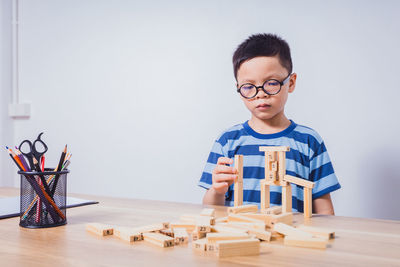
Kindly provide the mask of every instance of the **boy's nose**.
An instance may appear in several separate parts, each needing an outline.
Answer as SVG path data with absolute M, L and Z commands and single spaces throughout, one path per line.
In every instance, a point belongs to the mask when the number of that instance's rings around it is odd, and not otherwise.
M 261 88 L 260 91 L 259 89 L 255 97 L 257 99 L 261 98 L 265 98 L 269 97 L 269 95 L 265 93 Z

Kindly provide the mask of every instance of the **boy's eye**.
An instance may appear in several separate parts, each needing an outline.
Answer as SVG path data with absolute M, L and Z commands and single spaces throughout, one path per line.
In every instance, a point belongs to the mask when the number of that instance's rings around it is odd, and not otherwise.
M 279 84 L 279 82 L 275 81 L 267 81 L 265 85 L 268 86 L 278 86 Z
M 251 90 L 255 87 L 252 85 L 243 85 L 241 88 L 241 90 Z

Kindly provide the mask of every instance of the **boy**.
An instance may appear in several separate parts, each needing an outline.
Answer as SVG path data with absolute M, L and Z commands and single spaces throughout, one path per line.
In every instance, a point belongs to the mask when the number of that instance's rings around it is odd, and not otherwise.
M 286 174 L 299 177 L 316 183 L 312 191 L 314 213 L 335 215 L 330 195 L 331 192 L 341 187 L 337 179 L 323 141 L 315 131 L 307 127 L 299 125 L 287 118 L 284 113 L 284 107 L 287 101 L 288 93 L 292 93 L 295 89 L 297 74 L 292 72 L 292 61 L 288 44 L 278 36 L 270 34 L 257 34 L 250 37 L 239 45 L 233 56 L 234 73 L 237 83 L 237 90 L 245 105 L 251 113 L 250 120 L 232 127 L 221 134 L 214 144 L 209 156 L 203 173 L 198 185 L 207 189 L 203 199 L 203 204 L 220 205 L 233 205 L 233 183 L 237 177 L 237 170 L 232 167 L 234 154 L 244 154 L 243 187 L 243 204 L 252 204 L 260 202 L 260 179 L 264 179 L 264 152 L 259 152 L 259 146 L 290 146 L 290 151 L 286 153 Z M 292 184 L 293 211 L 303 212 L 303 188 Z M 271 193 L 270 198 L 271 204 L 281 204 L 281 186 L 270 186 Z

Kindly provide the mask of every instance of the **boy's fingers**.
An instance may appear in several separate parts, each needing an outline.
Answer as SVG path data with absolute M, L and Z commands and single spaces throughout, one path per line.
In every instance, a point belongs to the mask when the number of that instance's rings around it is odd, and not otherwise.
M 219 157 L 217 163 L 218 165 L 225 164 L 232 164 L 233 162 L 233 160 L 229 158 L 225 157 Z
M 234 182 L 237 177 L 237 175 L 225 174 L 219 174 L 214 177 L 214 182 L 216 183 L 227 182 L 229 183 Z
M 214 170 L 215 175 L 216 174 L 223 173 L 234 174 L 236 173 L 236 169 L 232 167 L 223 165 L 217 165 Z
M 220 182 L 222 183 L 216 183 L 213 185 L 214 189 L 218 190 L 219 189 L 223 189 L 228 187 L 228 183 L 224 182 Z

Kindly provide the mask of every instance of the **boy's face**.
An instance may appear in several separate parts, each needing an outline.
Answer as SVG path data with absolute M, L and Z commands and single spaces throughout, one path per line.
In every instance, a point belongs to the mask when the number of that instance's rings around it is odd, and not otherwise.
M 241 96 L 244 103 L 252 114 L 252 116 L 260 120 L 266 121 L 270 121 L 281 118 L 284 114 L 284 107 L 288 97 L 288 93 L 294 92 L 295 87 L 296 75 L 294 72 L 289 79 L 289 81 L 282 85 L 279 93 L 275 95 L 269 95 L 260 89 L 254 98 L 248 99 Z M 278 57 L 266 57 L 256 57 L 242 63 L 237 73 L 237 88 L 246 83 L 250 83 L 256 86 L 262 86 L 266 80 L 273 79 L 277 80 L 281 82 L 289 75 L 288 70 L 280 64 Z

